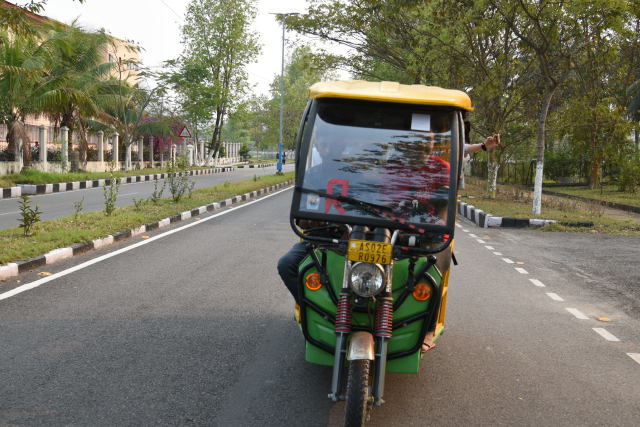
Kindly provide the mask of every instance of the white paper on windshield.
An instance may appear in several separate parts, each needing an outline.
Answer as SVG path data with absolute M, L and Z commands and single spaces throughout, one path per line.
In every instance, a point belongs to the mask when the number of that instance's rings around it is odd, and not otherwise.
M 419 114 L 413 113 L 412 118 L 411 129 L 419 131 L 430 131 L 430 114 Z

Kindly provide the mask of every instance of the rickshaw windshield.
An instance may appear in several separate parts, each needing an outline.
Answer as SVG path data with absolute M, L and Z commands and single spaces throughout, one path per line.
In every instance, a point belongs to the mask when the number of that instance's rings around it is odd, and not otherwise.
M 399 220 L 423 224 L 446 225 L 449 202 L 451 139 L 451 126 L 454 112 L 429 109 L 423 106 L 412 105 L 367 103 L 355 104 L 325 100 L 318 107 L 318 112 L 314 122 L 307 157 L 299 164 L 304 168 L 303 191 L 298 210 L 323 214 L 370 218 L 393 217 Z M 328 195 L 337 195 L 335 200 Z

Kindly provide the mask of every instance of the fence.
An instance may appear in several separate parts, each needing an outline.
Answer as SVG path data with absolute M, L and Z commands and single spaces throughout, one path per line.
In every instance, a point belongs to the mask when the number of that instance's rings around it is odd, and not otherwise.
M 523 161 L 521 162 L 504 162 L 498 170 L 497 182 L 508 183 L 522 185 L 533 185 L 535 178 L 535 161 Z M 484 179 L 488 179 L 488 166 L 486 161 L 479 161 L 471 159 L 470 163 L 471 173 L 472 176 L 479 177 Z

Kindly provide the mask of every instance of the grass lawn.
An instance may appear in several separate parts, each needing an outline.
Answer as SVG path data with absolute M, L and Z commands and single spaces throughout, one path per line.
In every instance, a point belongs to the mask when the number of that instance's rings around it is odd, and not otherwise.
M 606 185 L 602 187 L 602 193 L 600 189 L 589 189 L 586 187 L 557 187 L 549 188 L 549 190 L 562 193 L 580 196 L 590 198 L 609 201 L 636 206 L 640 206 L 640 186 L 635 193 L 626 193 L 619 191 L 617 185 Z
M 65 173 L 66 174 L 54 173 L 48 173 L 32 170 L 28 170 L 21 174 L 9 174 L 0 176 L 0 188 L 12 187 L 18 184 L 49 184 L 80 181 L 104 179 L 110 178 L 110 172 L 91 173 L 87 172 Z M 114 177 L 122 177 L 144 175 L 149 175 L 168 172 L 166 166 L 164 169 L 156 168 L 141 169 L 131 170 L 127 172 L 121 171 L 114 172 Z M 211 169 L 214 166 L 206 167 L 188 167 L 187 170 Z
M 539 228 L 544 231 L 564 231 L 594 233 L 601 233 L 617 235 L 640 235 L 640 222 L 609 217 L 604 215 L 604 208 L 599 204 L 582 202 L 559 197 L 543 195 L 542 206 L 542 214 L 536 218 L 571 222 L 594 222 L 594 228 L 576 227 L 554 224 Z M 467 195 L 475 197 L 471 199 L 461 197 L 460 199 L 494 216 L 522 218 L 529 219 L 537 217 L 531 214 L 533 203 L 533 192 L 525 188 L 508 185 L 498 185 L 496 199 L 487 199 L 487 182 L 473 177 L 465 177 L 466 189 L 460 190 L 459 195 L 463 196 Z
M 25 237 L 22 229 L 17 227 L 0 231 L 0 265 L 45 254 L 52 250 L 105 237 L 111 234 L 137 228 L 143 225 L 163 219 L 191 209 L 280 183 L 294 178 L 294 172 L 289 172 L 282 175 L 269 175 L 243 181 L 221 184 L 211 187 L 195 190 L 190 197 L 185 195 L 178 203 L 174 203 L 171 197 L 161 199 L 157 205 L 150 202 L 145 203 L 138 212 L 134 206 L 117 208 L 111 217 L 106 217 L 104 211 L 79 214 L 76 222 L 73 215 L 59 219 L 39 222 L 32 227 L 31 236 Z M 31 207 L 35 209 L 35 201 L 31 201 Z M 171 195 L 166 188 L 164 195 Z

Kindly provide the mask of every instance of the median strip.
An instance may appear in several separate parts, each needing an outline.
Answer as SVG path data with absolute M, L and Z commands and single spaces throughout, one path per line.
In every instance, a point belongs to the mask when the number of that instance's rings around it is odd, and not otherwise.
M 284 182 L 227 199 L 220 202 L 212 203 L 166 218 L 128 230 L 112 234 L 100 239 L 96 239 L 89 242 L 77 244 L 70 247 L 55 249 L 46 254 L 31 258 L 26 260 L 9 263 L 5 266 L 0 266 L 0 279 L 4 279 L 48 264 L 92 250 L 96 250 L 112 244 L 117 241 L 123 240 L 155 229 L 167 227 L 178 221 L 183 221 L 193 216 L 220 209 L 222 207 L 229 207 L 233 204 L 237 204 L 293 184 L 295 180 L 289 180 Z

